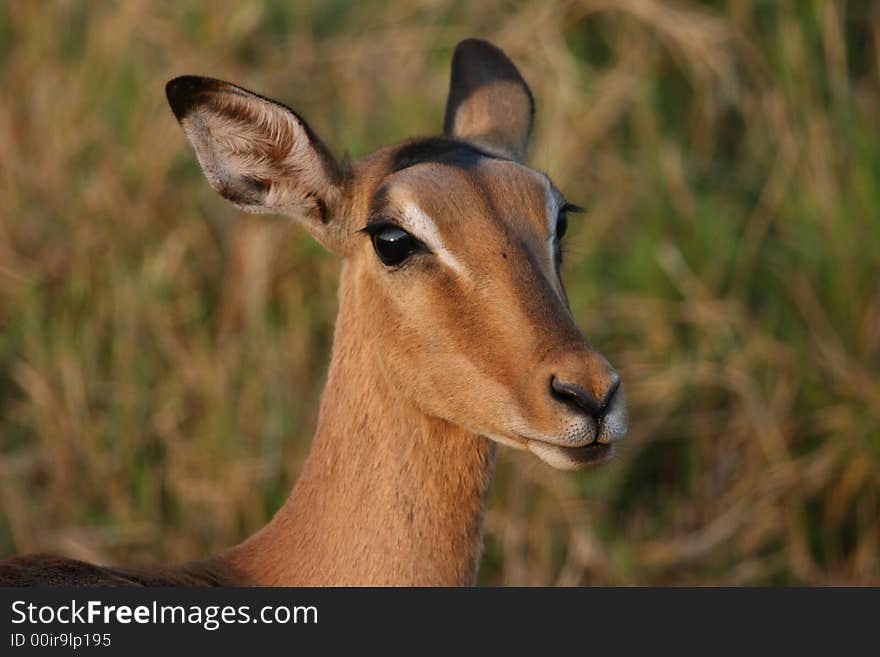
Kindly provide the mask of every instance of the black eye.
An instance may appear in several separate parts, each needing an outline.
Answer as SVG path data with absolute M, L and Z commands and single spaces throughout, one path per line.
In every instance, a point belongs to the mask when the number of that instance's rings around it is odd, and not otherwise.
M 584 212 L 583 208 L 567 201 L 564 201 L 561 206 L 558 213 L 556 228 L 555 232 L 557 241 L 561 240 L 567 232 L 568 226 L 568 213 L 572 212 L 577 213 Z
M 557 240 L 561 240 L 566 233 L 568 226 L 567 208 L 562 208 L 559 212 L 557 220 L 556 229 L 556 236 Z
M 400 264 L 419 248 L 420 242 L 410 234 L 396 227 L 385 227 L 372 234 L 372 244 L 379 259 L 385 266 L 394 266 Z

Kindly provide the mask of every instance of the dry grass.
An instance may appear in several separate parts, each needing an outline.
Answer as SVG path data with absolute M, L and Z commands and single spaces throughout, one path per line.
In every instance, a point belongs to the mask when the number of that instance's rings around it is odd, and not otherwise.
M 309 446 L 334 318 L 337 264 L 293 227 L 235 212 L 208 189 L 163 99 L 164 80 L 184 72 L 216 75 L 279 98 L 297 108 L 336 149 L 358 155 L 407 135 L 436 132 L 441 121 L 449 57 L 458 38 L 478 34 L 500 43 L 520 64 L 539 101 L 534 161 L 590 212 L 569 241 L 567 279 L 578 321 L 624 375 L 631 404 L 631 435 L 610 467 L 574 476 L 552 471 L 532 458 L 503 450 L 487 522 L 487 547 L 480 580 L 487 584 L 880 584 L 880 10 L 868 2 L 657 2 L 653 0 L 340 3 L 218 0 L 212 3 L 129 0 L 122 2 L 13 2 L 0 5 L 0 552 L 50 550 L 101 561 L 184 560 L 233 543 L 265 521 L 286 495 Z

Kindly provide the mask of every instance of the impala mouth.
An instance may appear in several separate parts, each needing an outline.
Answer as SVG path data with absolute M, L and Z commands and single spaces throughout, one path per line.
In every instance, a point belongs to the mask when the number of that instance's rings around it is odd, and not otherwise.
M 614 454 L 615 448 L 613 444 L 603 443 L 593 443 L 579 447 L 565 447 L 536 440 L 527 440 L 526 448 L 543 461 L 557 469 L 573 471 L 601 464 L 611 459 Z
M 615 444 L 608 442 L 593 442 L 580 446 L 565 446 L 539 439 L 526 437 L 520 434 L 510 435 L 482 434 L 498 443 L 519 450 L 529 451 L 549 465 L 557 469 L 571 471 L 579 470 L 604 463 L 612 458 L 615 452 Z

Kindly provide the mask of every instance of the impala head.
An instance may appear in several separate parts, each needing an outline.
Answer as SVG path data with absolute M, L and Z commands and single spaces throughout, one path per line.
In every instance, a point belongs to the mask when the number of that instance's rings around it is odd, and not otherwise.
M 527 449 L 555 467 L 572 469 L 607 459 L 626 430 L 625 401 L 619 378 L 605 358 L 587 341 L 572 319 L 560 274 L 560 246 L 573 206 L 546 175 L 523 165 L 535 111 L 531 92 L 512 62 L 498 49 L 484 41 L 468 40 L 460 43 L 454 56 L 443 137 L 414 140 L 378 151 L 352 165 L 341 165 L 298 115 L 284 106 L 222 81 L 188 76 L 167 83 L 168 101 L 194 148 L 207 179 L 219 193 L 246 211 L 292 215 L 324 246 L 347 260 L 343 282 L 350 289 L 361 349 L 371 354 L 375 365 L 398 395 L 426 412 L 507 445 Z

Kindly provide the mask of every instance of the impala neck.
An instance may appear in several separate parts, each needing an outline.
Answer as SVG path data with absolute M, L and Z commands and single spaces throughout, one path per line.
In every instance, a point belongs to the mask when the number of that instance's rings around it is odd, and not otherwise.
M 226 555 L 226 560 L 252 584 L 280 586 L 339 585 L 472 585 L 481 548 L 482 515 L 494 465 L 494 446 L 490 441 L 423 413 L 389 389 L 354 313 L 353 292 L 344 275 L 331 362 L 312 448 L 292 494 L 268 525 Z

